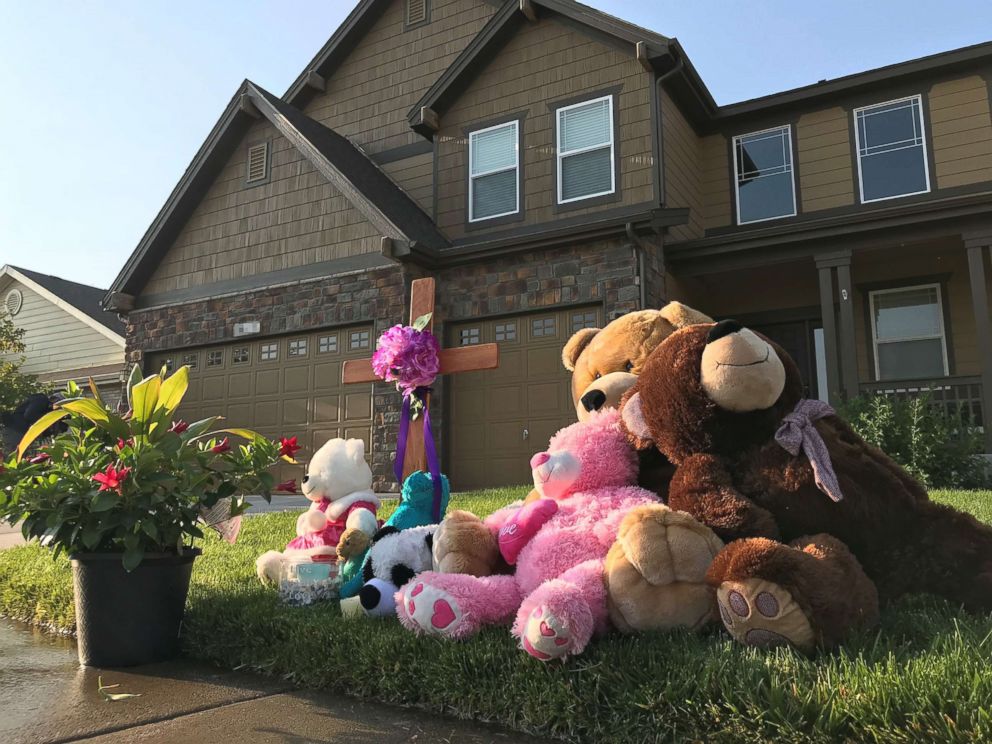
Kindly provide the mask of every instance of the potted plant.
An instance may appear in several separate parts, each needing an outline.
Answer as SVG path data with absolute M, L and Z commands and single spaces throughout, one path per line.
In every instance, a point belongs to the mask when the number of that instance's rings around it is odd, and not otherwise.
M 225 515 L 235 520 L 249 507 L 242 494 L 259 494 L 269 500 L 272 490 L 295 490 L 295 482 L 276 485 L 268 470 L 282 458 L 290 462 L 297 448 L 295 438 L 274 442 L 248 429 L 214 429 L 221 417 L 212 417 L 190 424 L 172 419 L 188 388 L 188 368 L 182 367 L 170 376 L 163 372 L 143 379 L 136 367 L 127 385 L 129 412 L 121 414 L 105 405 L 91 382 L 92 398 L 82 397 L 78 387 L 70 385 L 67 398 L 32 426 L 0 471 L 0 518 L 21 525 L 25 538 L 39 538 L 57 554 L 67 552 L 73 568 L 79 658 L 85 666 L 128 666 L 168 658 L 179 653 L 179 634 L 194 559 L 200 554 L 193 541 L 203 537 L 203 515 L 229 508 Z M 32 446 L 59 421 L 65 425 L 38 450 Z M 232 437 L 245 442 L 233 445 Z

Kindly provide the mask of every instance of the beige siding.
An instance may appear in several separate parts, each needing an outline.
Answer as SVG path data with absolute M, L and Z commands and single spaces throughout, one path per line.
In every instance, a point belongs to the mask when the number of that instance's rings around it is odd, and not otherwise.
M 144 289 L 144 294 L 155 294 L 290 268 L 379 250 L 379 234 L 358 210 L 319 174 L 305 158 L 265 120 L 255 123 L 197 207 Z M 245 185 L 247 146 L 262 140 L 271 142 L 270 181 L 260 185 Z
M 732 224 L 734 207 L 731 194 L 731 187 L 733 170 L 729 160 L 727 139 L 721 135 L 713 135 L 701 139 L 700 150 L 702 157 L 701 189 L 704 208 L 704 227 L 708 229 L 728 226 Z
M 588 94 L 592 95 L 621 84 L 618 103 L 619 125 L 620 200 L 583 209 L 572 206 L 565 214 L 570 217 L 626 205 L 648 202 L 653 199 L 652 129 L 649 105 L 651 76 L 641 68 L 632 55 L 616 51 L 554 20 L 548 19 L 524 26 L 479 74 L 444 117 L 437 141 L 439 226 L 454 239 L 465 235 L 467 174 L 467 140 L 463 129 L 509 114 L 525 113 L 523 128 L 523 201 L 526 224 L 544 223 L 556 219 L 556 163 L 554 147 L 555 114 L 547 104 Z
M 702 151 L 700 140 L 667 92 L 662 92 L 661 103 L 664 150 L 664 172 L 667 207 L 690 208 L 689 224 L 676 226 L 670 229 L 669 234 L 673 241 L 702 237 L 704 226 L 703 177 L 701 173 Z
M 800 193 L 803 211 L 810 212 L 854 204 L 855 176 L 852 169 L 852 147 L 849 130 L 849 114 L 843 108 L 838 107 L 804 114 L 799 119 L 797 126 L 798 151 L 797 156 L 800 180 Z
M 307 114 L 361 145 L 367 152 L 374 153 L 421 140 L 410 128 L 405 115 L 496 11 L 496 7 L 482 0 L 432 0 L 431 5 L 431 23 L 408 31 L 404 30 L 405 0 L 395 0 L 328 80 L 326 91 L 312 100 L 304 110 Z
M 988 85 L 984 79 L 976 76 L 939 83 L 931 88 L 929 94 L 930 123 L 938 188 L 946 188 L 992 180 L 992 122 L 990 114 Z
M 428 153 L 409 158 L 384 164 L 380 167 L 395 182 L 430 216 L 432 209 L 433 183 L 433 153 Z
M 22 369 L 26 374 L 41 375 L 54 372 L 106 365 L 124 363 L 124 349 L 101 333 L 26 286 L 9 278 L 0 281 L 0 296 L 5 296 L 10 289 L 15 287 L 23 293 L 23 304 L 21 310 L 12 319 L 17 327 L 24 329 L 25 355 L 27 360 Z

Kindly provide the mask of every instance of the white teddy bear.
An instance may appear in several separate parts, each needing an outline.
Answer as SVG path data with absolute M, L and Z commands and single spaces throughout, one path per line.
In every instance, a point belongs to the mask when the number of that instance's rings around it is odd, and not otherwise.
M 278 583 L 283 564 L 290 557 L 306 556 L 315 561 L 336 562 L 339 544 L 343 542 L 358 542 L 363 550 L 380 525 L 375 514 L 381 503 L 372 490 L 372 473 L 365 459 L 363 440 L 334 438 L 330 440 L 315 452 L 309 463 L 308 471 L 301 484 L 302 493 L 313 502 L 309 510 L 301 514 L 297 521 L 296 530 L 297 537 L 291 541 L 284 552 L 268 551 L 256 560 L 257 575 L 264 582 Z

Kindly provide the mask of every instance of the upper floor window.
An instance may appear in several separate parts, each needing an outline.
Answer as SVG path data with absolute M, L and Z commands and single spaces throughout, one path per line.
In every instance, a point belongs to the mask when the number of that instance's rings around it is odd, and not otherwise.
M 870 293 L 872 327 L 877 380 L 920 378 L 930 380 L 948 375 L 948 365 L 940 286 L 936 283 L 902 288 L 874 291 Z
M 861 202 L 863 203 L 928 192 L 930 187 L 922 112 L 921 95 L 855 109 L 855 129 Z
M 557 175 L 558 203 L 562 204 L 592 197 L 612 194 L 615 190 L 613 103 L 612 94 L 594 100 L 559 108 L 557 112 Z
M 519 158 L 518 121 L 503 124 L 471 132 L 469 136 L 469 221 L 474 222 L 514 214 L 519 211 Z
M 734 137 L 735 173 L 738 225 L 796 215 L 795 185 L 793 171 L 791 127 L 787 125 L 749 134 Z

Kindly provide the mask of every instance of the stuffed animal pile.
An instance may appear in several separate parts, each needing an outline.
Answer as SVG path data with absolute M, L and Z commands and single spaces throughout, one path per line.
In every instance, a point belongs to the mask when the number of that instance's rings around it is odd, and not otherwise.
M 620 520 L 634 507 L 658 503 L 655 494 L 636 486 L 638 458 L 628 444 L 616 410 L 606 410 L 555 434 L 547 451 L 535 455 L 531 462 L 535 485 L 542 498 L 500 510 L 483 522 L 497 543 L 504 560 L 515 567 L 513 574 L 479 577 L 462 574 L 427 572 L 418 576 L 396 595 L 397 612 L 402 623 L 413 631 L 464 640 L 486 625 L 512 622 L 512 632 L 527 653 L 544 661 L 581 653 L 595 633 L 602 633 L 610 626 L 604 579 L 604 559 L 616 539 Z

